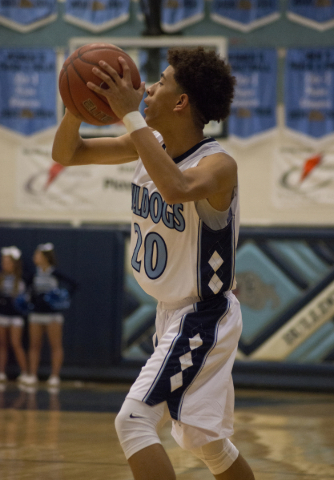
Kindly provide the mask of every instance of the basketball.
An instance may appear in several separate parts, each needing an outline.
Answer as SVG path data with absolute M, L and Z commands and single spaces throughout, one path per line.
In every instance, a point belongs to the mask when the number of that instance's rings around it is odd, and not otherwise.
M 99 126 L 108 125 L 118 122 L 120 119 L 113 113 L 107 100 L 104 96 L 98 94 L 89 89 L 86 84 L 89 81 L 99 85 L 103 88 L 108 88 L 107 84 L 103 82 L 92 72 L 92 68 L 95 66 L 100 68 L 98 62 L 103 60 L 116 70 L 118 74 L 122 75 L 122 68 L 117 57 L 122 56 L 127 62 L 130 69 L 132 82 L 135 89 L 140 87 L 141 81 L 139 72 L 134 62 L 129 55 L 120 48 L 114 45 L 102 43 L 92 43 L 79 48 L 72 53 L 65 61 L 59 76 L 59 88 L 60 94 L 65 105 L 72 114 L 83 121 L 90 124 Z

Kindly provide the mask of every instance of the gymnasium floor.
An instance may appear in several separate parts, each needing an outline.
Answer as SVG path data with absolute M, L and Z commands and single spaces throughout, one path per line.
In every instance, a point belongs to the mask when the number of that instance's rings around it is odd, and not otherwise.
M 42 382 L 38 389 L 19 389 L 14 382 L 0 385 L 0 480 L 131 480 L 132 476 L 117 440 L 113 421 L 129 387 L 128 385 L 112 385 L 75 382 L 64 382 L 60 390 L 48 391 Z M 334 394 L 318 394 L 236 390 L 235 434 L 232 440 L 250 463 L 255 473 L 256 480 L 334 480 Z M 161 438 L 175 468 L 178 480 L 208 480 L 213 478 L 200 461 L 180 449 L 169 434 L 170 425 L 166 425 L 161 432 Z

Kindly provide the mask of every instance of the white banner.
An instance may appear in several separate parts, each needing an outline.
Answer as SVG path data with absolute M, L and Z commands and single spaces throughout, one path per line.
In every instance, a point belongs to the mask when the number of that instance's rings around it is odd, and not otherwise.
M 334 146 L 320 151 L 311 147 L 305 147 L 299 146 L 287 145 L 279 148 L 273 160 L 273 200 L 276 207 L 295 207 L 308 206 L 316 204 L 334 204 Z
M 31 145 L 19 148 L 17 159 L 17 202 L 19 210 L 30 211 L 61 211 L 86 212 L 97 211 L 110 212 L 110 222 L 115 216 L 118 220 L 131 221 L 131 184 L 136 162 L 122 165 L 109 166 L 101 165 L 92 165 L 73 167 L 64 167 L 52 161 L 51 152 L 51 145 Z

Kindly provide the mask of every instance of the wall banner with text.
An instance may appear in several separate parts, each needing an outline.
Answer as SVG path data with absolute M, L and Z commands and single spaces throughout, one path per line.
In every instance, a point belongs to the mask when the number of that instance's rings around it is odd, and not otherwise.
M 119 165 L 89 165 L 73 167 L 65 167 L 53 161 L 51 155 L 52 145 L 31 144 L 18 148 L 17 157 L 17 206 L 21 211 L 42 212 L 48 211 L 59 212 L 80 212 L 84 218 L 84 212 L 110 212 L 110 221 L 131 221 L 131 184 L 135 168 L 136 162 Z
M 204 18 L 204 0 L 175 0 L 173 1 L 167 0 L 162 1 L 161 24 L 165 32 L 175 32 L 180 30 L 183 28 L 200 21 Z
M 28 135 L 34 134 L 51 127 L 57 125 L 56 98 L 57 86 L 56 53 L 53 49 L 25 49 L 9 48 L 0 50 L 0 126 L 7 128 L 21 134 Z
M 19 2 L 12 0 L 0 0 L 0 24 L 23 33 L 29 32 L 35 29 L 43 26 L 56 20 L 57 16 L 57 0 L 40 0 L 37 2 L 33 2 L 29 0 L 23 0 Z
M 292 134 L 310 142 L 313 141 L 326 141 L 334 139 L 334 48 L 318 48 L 304 49 L 291 49 L 287 51 L 286 64 L 284 101 L 285 107 L 285 124 L 287 133 Z
M 79 2 L 76 0 L 66 0 L 66 8 L 64 18 L 64 20 L 92 32 L 100 32 L 114 27 L 127 21 L 130 15 L 130 0 L 84 0 Z
M 247 142 L 256 140 L 273 133 L 276 129 L 277 124 L 276 115 L 277 52 L 273 49 L 234 49 L 229 51 L 229 62 L 232 68 L 232 72 L 235 76 L 237 82 L 234 99 L 231 108 L 231 113 L 229 117 L 229 135 L 233 138 Z
M 211 15 L 211 19 L 216 22 L 241 31 L 247 32 L 260 27 L 277 20 L 280 17 L 278 0 L 268 0 L 264 2 L 261 0 L 212 0 Z
M 334 27 L 334 4 L 332 1 L 306 0 L 289 0 L 288 5 L 287 16 L 289 20 L 296 22 L 308 27 L 321 31 Z

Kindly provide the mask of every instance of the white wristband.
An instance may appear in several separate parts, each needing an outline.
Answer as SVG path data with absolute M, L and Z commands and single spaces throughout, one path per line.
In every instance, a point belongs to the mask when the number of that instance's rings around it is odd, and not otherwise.
M 134 131 L 147 127 L 147 124 L 145 120 L 139 111 L 134 111 L 125 115 L 122 120 L 127 130 L 130 134 Z

